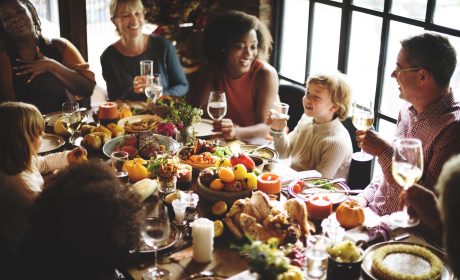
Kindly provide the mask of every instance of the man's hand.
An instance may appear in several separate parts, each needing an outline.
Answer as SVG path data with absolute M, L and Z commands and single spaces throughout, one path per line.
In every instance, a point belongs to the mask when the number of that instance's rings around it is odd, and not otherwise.
M 384 152 L 387 148 L 391 147 L 391 145 L 378 135 L 375 131 L 371 130 L 357 130 L 356 133 L 356 140 L 361 148 L 367 153 L 372 155 L 374 156 L 378 156 Z

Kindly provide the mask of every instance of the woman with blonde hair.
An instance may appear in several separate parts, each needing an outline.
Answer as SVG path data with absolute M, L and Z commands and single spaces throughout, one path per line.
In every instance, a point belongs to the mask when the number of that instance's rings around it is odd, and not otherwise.
M 143 34 L 142 29 L 145 23 L 145 10 L 141 0 L 111 0 L 110 5 L 110 13 L 111 19 L 116 28 L 117 33 L 120 35 L 120 39 L 105 49 L 100 58 L 102 67 L 102 73 L 106 82 L 109 100 L 123 99 L 134 100 L 145 100 L 146 96 L 144 92 L 146 85 L 146 78 L 140 76 L 140 60 L 153 60 L 154 64 L 154 73 L 160 74 L 164 95 L 179 96 L 183 96 L 187 93 L 189 86 L 185 75 L 176 53 L 175 47 L 167 40 L 158 36 Z
M 0 233 L 10 247 L 12 252 L 16 253 L 18 244 L 29 225 L 28 214 L 33 201 L 42 190 L 44 180 L 41 174 L 48 173 L 65 167 L 70 163 L 79 162 L 82 156 L 87 154 L 86 149 L 79 147 L 71 151 L 55 153 L 40 157 L 38 153 L 44 133 L 44 120 L 42 115 L 35 105 L 18 102 L 5 102 L 0 105 L 0 131 L 2 131 L 0 139 Z

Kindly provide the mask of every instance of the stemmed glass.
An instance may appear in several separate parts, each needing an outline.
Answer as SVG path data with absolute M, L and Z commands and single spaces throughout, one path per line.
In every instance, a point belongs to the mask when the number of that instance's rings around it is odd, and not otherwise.
M 156 100 L 162 95 L 163 91 L 163 86 L 162 86 L 160 74 L 156 73 L 152 75 L 147 75 L 147 81 L 145 89 L 145 94 L 148 99 L 146 103 L 155 104 Z
M 353 125 L 359 130 L 367 130 L 371 128 L 373 124 L 374 120 L 373 104 L 372 101 L 363 102 L 357 101 L 353 103 L 352 120 Z M 372 160 L 373 156 L 366 153 L 361 147 L 361 151 L 353 154 L 352 158 L 358 161 L 368 161 Z
M 170 272 L 165 269 L 158 268 L 157 263 L 157 257 L 158 245 L 165 241 L 169 237 L 170 233 L 170 226 L 167 208 L 163 205 L 161 201 L 157 201 L 152 209 L 146 209 L 149 207 L 144 208 L 144 212 L 145 216 L 143 221 L 141 225 L 141 235 L 145 243 L 149 246 L 153 248 L 154 252 L 155 263 L 154 267 L 146 271 L 143 275 L 143 280 L 158 279 L 168 279 Z
M 73 138 L 74 133 L 80 128 L 82 120 L 81 114 L 79 108 L 79 104 L 76 102 L 66 102 L 62 104 L 62 110 L 61 121 L 63 125 L 64 128 L 71 134 L 70 138 Z
M 418 181 L 421 177 L 423 173 L 423 155 L 422 144 L 419 139 L 411 138 L 404 138 L 395 140 L 393 157 L 392 162 L 392 174 L 397 183 L 403 187 L 406 190 Z M 394 213 L 390 215 L 390 222 L 399 227 L 405 228 L 415 226 L 421 221 L 417 218 L 411 218 L 407 212 L 407 205 L 404 205 L 403 210 Z
M 222 119 L 226 114 L 227 110 L 227 105 L 225 92 L 217 90 L 218 91 L 211 91 L 209 97 L 207 107 L 207 111 L 209 115 L 214 121 L 218 121 Z

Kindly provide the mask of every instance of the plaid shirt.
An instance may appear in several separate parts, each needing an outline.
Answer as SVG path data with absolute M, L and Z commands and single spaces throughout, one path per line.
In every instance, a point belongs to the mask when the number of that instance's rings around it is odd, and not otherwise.
M 400 110 L 395 137 L 398 138 L 417 138 L 421 140 L 422 144 L 424 160 L 424 173 L 419 183 L 429 189 L 433 190 L 437 193 L 435 186 L 444 163 L 451 157 L 456 154 L 460 154 L 460 104 L 451 91 L 450 93 L 444 96 L 430 106 L 428 109 L 421 113 L 417 113 L 414 107 L 408 103 Z M 398 210 L 399 195 L 402 189 L 393 178 L 391 171 L 393 148 L 391 147 L 386 150 L 379 156 L 378 161 L 381 167 L 382 172 L 374 177 L 370 184 L 361 195 L 367 199 L 370 208 L 379 215 L 385 215 Z

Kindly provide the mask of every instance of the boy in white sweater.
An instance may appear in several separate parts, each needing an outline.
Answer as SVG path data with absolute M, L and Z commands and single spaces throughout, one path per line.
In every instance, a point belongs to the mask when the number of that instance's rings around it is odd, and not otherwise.
M 347 117 L 350 105 L 351 95 L 351 91 L 349 86 L 344 79 L 344 75 L 340 73 L 328 75 L 317 75 L 309 77 L 307 81 L 307 87 L 305 95 L 302 100 L 304 109 L 304 114 L 293 131 L 288 134 L 284 133 L 280 135 L 272 134 L 274 140 L 275 148 L 279 153 L 281 158 L 291 157 L 291 167 L 297 171 L 308 170 L 315 170 L 319 172 L 326 178 L 347 178 L 353 151 L 350 137 L 348 132 L 340 121 Z M 272 120 L 270 114 L 267 121 L 270 125 Z

